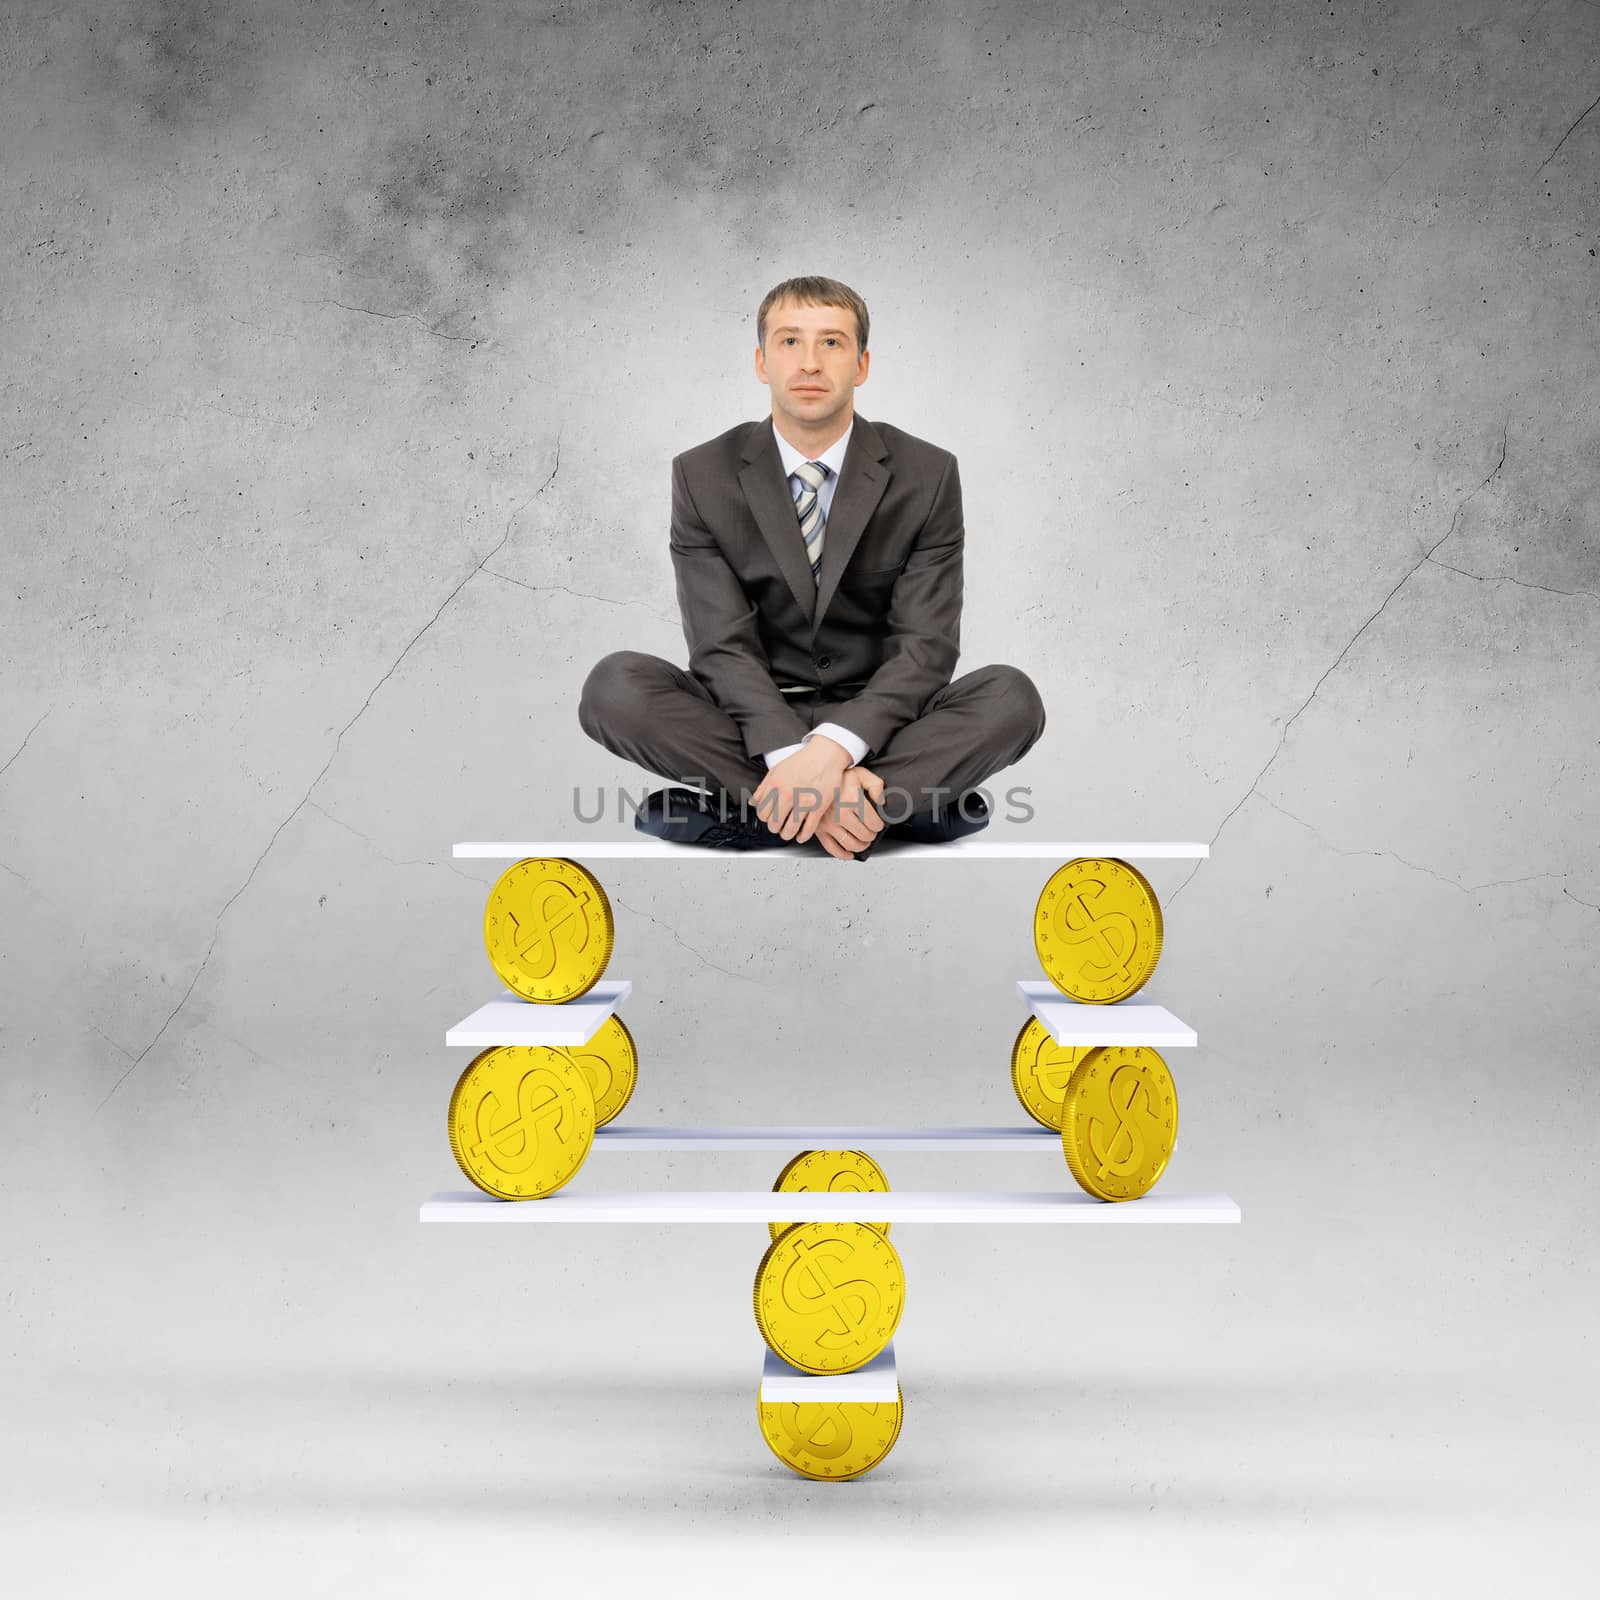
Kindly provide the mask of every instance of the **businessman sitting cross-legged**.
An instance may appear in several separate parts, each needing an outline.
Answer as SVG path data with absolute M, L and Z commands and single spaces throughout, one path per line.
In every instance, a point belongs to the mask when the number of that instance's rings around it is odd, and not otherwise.
M 670 547 L 689 658 L 687 671 L 656 655 L 619 649 L 598 660 L 584 683 L 578 712 L 582 730 L 614 753 L 688 786 L 657 790 L 635 816 L 635 827 L 662 838 L 734 850 L 818 844 L 835 859 L 859 859 L 884 835 L 922 842 L 945 842 L 986 826 L 989 810 L 976 785 L 1027 752 L 1044 731 L 1045 708 L 1030 678 L 1012 665 L 989 665 L 955 678 L 963 596 L 963 509 L 956 457 L 947 450 L 854 412 L 854 392 L 868 376 L 868 313 L 860 295 L 833 279 L 801 276 L 770 290 L 757 312 L 756 377 L 771 390 L 771 416 L 744 423 L 673 458 Z

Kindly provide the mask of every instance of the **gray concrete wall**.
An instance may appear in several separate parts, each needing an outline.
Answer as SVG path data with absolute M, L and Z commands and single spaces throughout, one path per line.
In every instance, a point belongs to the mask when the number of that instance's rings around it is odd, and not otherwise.
M 1600 578 L 1596 302 L 1600 273 L 1600 9 L 1590 3 L 1222 3 L 1212 5 L 8 4 L 0 17 L 0 569 L 0 985 L 6 1492 L 23 1570 L 185 1582 L 210 1564 L 266 1591 L 481 1570 L 542 1530 L 547 1563 L 627 1562 L 633 1535 L 677 1539 L 706 1570 L 855 1537 L 864 1574 L 922 1529 L 964 1581 L 1000 1536 L 1023 1571 L 1093 1573 L 1137 1515 L 1146 1578 L 1194 1574 L 1198 1539 L 1224 1535 L 1229 1592 L 1349 1593 L 1378 1569 L 1397 1583 L 1565 1575 L 1564 1512 L 1594 1490 L 1592 1375 Z M 1168 916 L 1157 994 L 1201 1033 L 1176 1068 L 1183 1126 L 1164 1185 L 1232 1193 L 1246 1214 L 1237 1230 L 904 1230 L 906 1425 L 892 1460 L 848 1502 L 816 1497 L 767 1459 L 751 1415 L 759 1353 L 747 1293 L 762 1241 L 737 1230 L 422 1230 L 414 1207 L 431 1189 L 463 1186 L 446 1142 L 447 1026 L 494 992 L 479 931 L 493 865 L 450 861 L 452 840 L 571 834 L 571 788 L 649 782 L 583 737 L 575 702 L 589 664 L 619 643 L 684 660 L 666 543 L 669 457 L 767 406 L 751 367 L 756 303 L 774 281 L 804 271 L 840 276 L 868 299 L 874 362 L 859 408 L 956 451 L 967 497 L 964 668 L 1010 660 L 1041 686 L 1051 724 L 1007 781 L 1031 786 L 1035 837 L 1211 840 L 1208 863 L 1153 871 Z M 631 1121 L 1014 1121 L 1006 1066 L 1043 868 L 709 862 L 605 868 L 644 1066 Z M 586 1184 L 767 1185 L 779 1162 L 593 1158 Z M 890 1172 L 897 1186 L 1064 1186 L 1066 1166 L 915 1158 Z

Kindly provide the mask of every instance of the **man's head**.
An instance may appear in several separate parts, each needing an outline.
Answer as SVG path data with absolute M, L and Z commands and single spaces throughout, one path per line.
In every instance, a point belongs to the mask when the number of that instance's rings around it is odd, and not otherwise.
M 853 416 L 853 389 L 866 381 L 869 365 L 867 308 L 859 294 L 837 280 L 814 276 L 793 278 L 779 284 L 764 297 L 757 315 L 758 346 L 755 353 L 756 376 L 771 389 L 774 416 L 789 424 L 785 432 L 814 438 L 830 433 L 836 438 Z

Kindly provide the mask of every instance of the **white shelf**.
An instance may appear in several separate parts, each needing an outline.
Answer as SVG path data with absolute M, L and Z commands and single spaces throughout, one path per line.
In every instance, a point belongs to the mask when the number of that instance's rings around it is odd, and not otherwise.
M 1209 845 L 1203 842 L 1145 843 L 1136 842 L 1068 841 L 992 842 L 969 837 L 941 845 L 913 844 L 894 839 L 883 839 L 867 858 L 867 862 L 909 859 L 973 860 L 1054 860 L 1062 863 L 1079 857 L 1133 859 L 1202 859 L 1209 856 Z M 456 842 L 452 848 L 453 857 L 520 860 L 530 857 L 563 857 L 573 859 L 659 859 L 674 858 L 750 862 L 820 858 L 811 847 L 780 847 L 751 851 L 733 851 L 645 838 L 628 840 L 576 839 L 511 842 Z
M 485 1004 L 445 1033 L 446 1046 L 480 1047 L 509 1044 L 536 1045 L 577 1045 L 586 1043 L 633 990 L 631 980 L 600 980 L 576 1000 L 560 1003 L 531 1002 L 505 989 L 500 998 Z
M 1071 1000 L 1046 980 L 1017 980 L 1018 993 L 1059 1046 L 1096 1045 L 1146 1045 L 1158 1048 L 1197 1046 L 1197 1034 L 1163 1006 L 1135 997 L 1111 1004 L 1099 1005 Z
M 421 1222 L 524 1224 L 589 1223 L 763 1223 L 769 1221 L 845 1220 L 961 1224 L 1192 1224 L 1239 1223 L 1240 1207 L 1226 1194 L 1164 1193 L 1158 1190 L 1135 1200 L 1105 1203 L 1079 1190 L 1034 1192 L 889 1191 L 866 1194 L 745 1191 L 558 1192 L 538 1200 L 504 1201 L 477 1190 L 435 1193 L 419 1207 Z
M 848 1373 L 821 1375 L 809 1374 L 790 1365 L 768 1347 L 764 1347 L 764 1360 L 758 1399 L 763 1402 L 855 1402 L 859 1403 L 894 1402 L 899 1398 L 899 1384 L 893 1339 L 882 1352 L 860 1368 Z
M 909 1128 L 823 1125 L 701 1128 L 604 1125 L 596 1129 L 593 1149 L 616 1151 L 781 1151 L 793 1153 L 808 1149 L 839 1149 L 964 1152 L 1048 1151 L 1061 1156 L 1061 1134 L 1040 1126 Z

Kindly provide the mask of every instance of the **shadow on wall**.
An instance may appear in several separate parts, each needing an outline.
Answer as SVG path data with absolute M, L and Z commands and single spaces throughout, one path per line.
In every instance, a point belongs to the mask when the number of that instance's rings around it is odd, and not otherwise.
M 1502 1464 L 1520 1443 L 1528 1460 L 1547 1418 L 1529 1417 L 1523 1394 L 1486 1392 L 1481 1377 L 1386 1369 L 1276 1376 L 1255 1371 L 1141 1381 L 1085 1373 L 1064 1384 L 1055 1370 L 945 1381 L 932 1374 L 906 1392 L 907 1424 L 889 1460 L 850 1489 L 801 1482 L 767 1455 L 754 1420 L 757 1363 L 745 1379 L 708 1381 L 632 1374 L 377 1373 L 364 1369 L 294 1374 L 69 1375 L 12 1437 L 51 1432 L 57 1448 L 28 1452 L 39 1462 L 60 1458 L 59 1481 L 35 1473 L 35 1495 L 81 1505 L 83 1457 L 66 1447 L 77 1422 L 93 1430 L 98 1503 L 155 1511 L 208 1501 L 238 1514 L 344 1517 L 363 1512 L 482 1521 L 548 1519 L 605 1526 L 619 1516 L 681 1526 L 689 1488 L 697 1515 L 795 1510 L 896 1524 L 936 1512 L 941 1526 L 971 1525 L 1009 1514 L 1071 1521 L 1124 1513 L 1142 1523 L 1157 1506 L 1255 1525 L 1350 1513 L 1391 1523 L 1551 1509 L 1547 1483 L 1509 1481 Z

